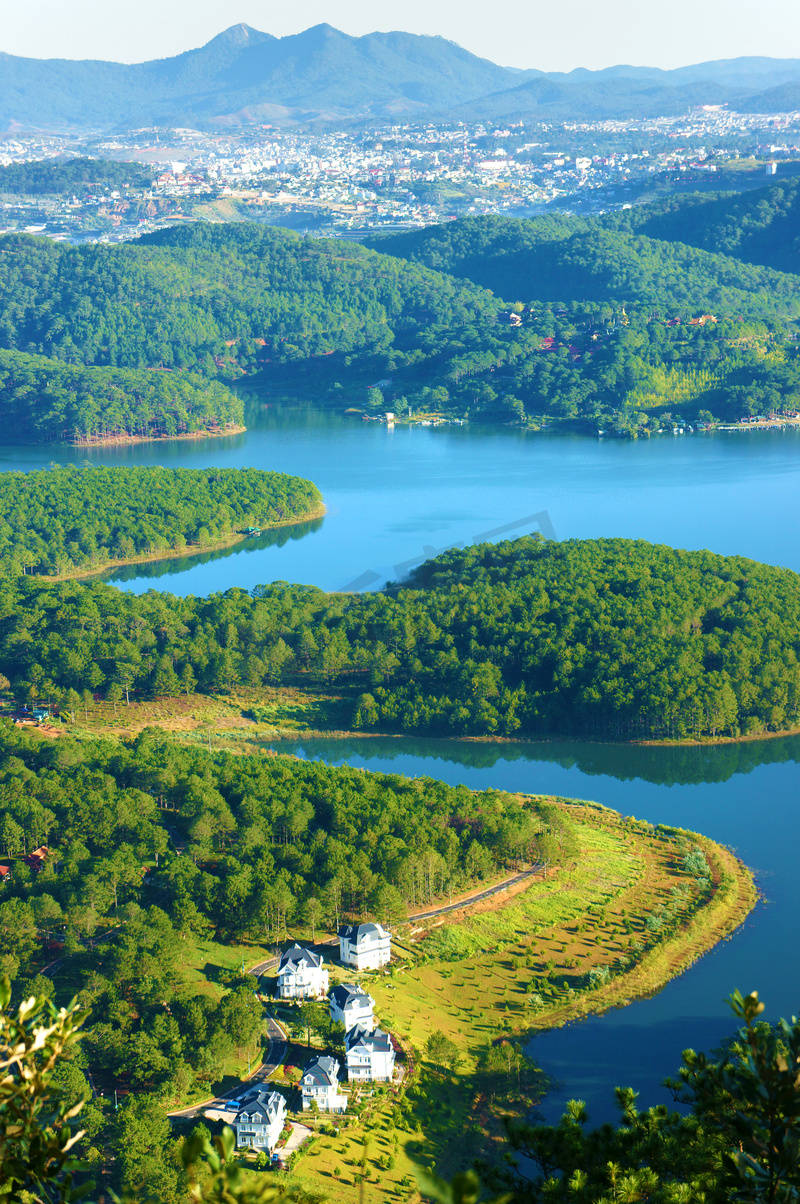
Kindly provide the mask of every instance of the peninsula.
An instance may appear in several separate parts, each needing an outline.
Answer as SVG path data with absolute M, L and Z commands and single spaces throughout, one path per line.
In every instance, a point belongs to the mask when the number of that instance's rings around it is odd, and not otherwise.
M 28 473 L 10 472 L 0 475 L 0 500 L 5 523 L 0 538 L 0 572 L 5 576 L 31 575 L 59 581 L 90 576 L 116 566 L 184 556 L 194 551 L 214 550 L 235 544 L 263 531 L 320 517 L 326 513 L 319 489 L 306 479 L 254 469 L 170 469 L 158 467 L 92 467 L 60 466 Z

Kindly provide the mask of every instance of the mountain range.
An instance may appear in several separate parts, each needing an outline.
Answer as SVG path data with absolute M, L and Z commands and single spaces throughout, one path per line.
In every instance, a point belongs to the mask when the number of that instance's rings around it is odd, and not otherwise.
M 747 58 L 714 61 L 671 70 L 627 66 L 557 73 L 506 68 L 474 55 L 445 38 L 392 32 L 353 37 L 324 24 L 281 39 L 238 23 L 203 46 L 166 59 L 134 64 L 89 60 L 37 59 L 0 54 L 0 128 L 77 128 L 105 130 L 167 125 L 225 128 L 260 123 L 444 117 L 502 120 L 654 116 L 680 113 L 693 104 L 729 104 L 741 112 L 784 111 L 800 108 L 800 59 Z

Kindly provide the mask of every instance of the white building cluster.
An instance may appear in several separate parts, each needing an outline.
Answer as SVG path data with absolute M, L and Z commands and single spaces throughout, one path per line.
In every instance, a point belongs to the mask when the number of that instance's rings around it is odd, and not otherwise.
M 339 983 L 329 992 L 328 999 L 331 1020 L 342 1025 L 345 1031 L 345 1067 L 337 1059 L 327 1056 L 315 1056 L 306 1066 L 300 1081 L 303 1110 L 315 1107 L 321 1112 L 341 1112 L 347 1109 L 347 1097 L 340 1090 L 341 1075 L 345 1073 L 348 1081 L 357 1083 L 390 1082 L 394 1074 L 396 1051 L 391 1035 L 378 1027 L 374 1016 L 375 999 L 356 983 Z M 360 970 L 377 970 L 388 964 L 391 958 L 391 934 L 379 924 L 370 922 L 356 925 L 344 925 L 338 931 L 341 964 Z M 280 998 L 319 998 L 322 981 L 321 957 L 296 945 L 282 956 L 278 974 L 278 993 Z M 286 995 L 287 989 L 297 993 Z M 327 969 L 324 983 L 327 989 Z
M 479 121 L 383 125 L 368 131 L 336 128 L 302 131 L 265 125 L 222 131 L 144 129 L 110 137 L 51 135 L 15 136 L 0 144 L 0 164 L 80 154 L 139 162 L 152 168 L 152 185 L 139 195 L 48 198 L 0 198 L 0 229 L 32 231 L 71 241 L 123 241 L 159 226 L 193 219 L 198 207 L 222 205 L 221 220 L 248 220 L 283 225 L 327 236 L 360 237 L 373 231 L 420 227 L 466 214 L 534 215 L 553 203 L 590 214 L 625 204 L 624 192 L 651 182 L 699 183 L 724 172 L 727 161 L 757 155 L 761 167 L 781 178 L 788 160 L 800 158 L 800 112 L 780 114 L 739 114 L 724 106 L 696 106 L 679 117 L 583 122 L 526 121 L 504 128 Z

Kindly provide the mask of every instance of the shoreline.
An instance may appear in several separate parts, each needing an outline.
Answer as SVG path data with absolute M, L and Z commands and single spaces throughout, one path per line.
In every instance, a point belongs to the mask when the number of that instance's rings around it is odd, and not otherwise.
M 169 560 L 175 560 L 234 547 L 258 536 L 236 533 L 227 539 L 211 543 L 203 547 L 193 544 L 188 544 L 182 549 L 168 549 L 162 552 L 146 553 L 126 559 L 109 561 L 100 566 L 89 569 L 77 569 L 72 572 L 55 576 L 33 575 L 31 579 L 36 579 L 44 583 L 60 583 L 72 580 L 86 580 L 104 573 L 128 566 L 144 565 Z M 262 533 L 300 524 L 327 515 L 327 507 L 323 504 L 303 514 L 260 528 Z
M 626 973 L 587 996 L 583 995 L 570 1004 L 557 1006 L 542 1024 L 534 1026 L 531 1035 L 554 1030 L 591 1015 L 599 1015 L 654 996 L 734 933 L 754 910 L 761 897 L 752 872 L 729 848 L 701 834 L 669 827 L 670 837 L 688 836 L 706 853 L 713 874 L 711 895 L 699 904 L 673 936 L 647 950 L 641 960 Z M 619 813 L 612 812 L 618 820 Z
M 288 727 L 249 717 L 253 706 L 258 704 L 258 699 L 229 699 L 240 717 L 235 726 L 240 738 L 253 747 L 268 748 L 284 755 L 292 755 L 288 749 L 284 750 L 279 746 L 290 743 L 299 744 L 310 741 L 326 741 L 330 742 L 387 740 L 396 742 L 413 740 L 430 741 L 436 744 L 479 745 L 500 748 L 507 746 L 562 745 L 566 747 L 635 749 L 639 748 L 670 749 L 698 748 L 702 749 L 800 736 L 800 727 L 771 732 L 716 738 L 655 741 L 634 740 L 630 741 L 590 739 L 577 736 L 554 735 L 518 736 L 479 736 L 355 730 L 346 728 Z M 217 738 L 230 738 L 233 732 L 227 728 L 217 731 Z M 107 569 L 98 569 L 80 575 L 87 578 L 98 575 Z M 125 563 L 145 563 L 156 558 L 149 557 Z M 55 582 L 70 579 L 53 577 L 40 580 Z M 158 559 L 169 559 L 173 554 L 168 552 Z M 242 540 L 238 538 L 228 546 L 234 546 Z M 301 687 L 292 688 L 302 695 Z M 184 735 L 194 730 L 190 725 Z
M 477 418 L 471 420 L 454 413 L 428 413 L 424 416 L 415 414 L 411 419 L 395 414 L 394 425 L 411 428 L 421 426 L 434 427 L 457 425 L 514 430 L 533 435 L 577 435 L 594 440 L 600 439 L 630 441 L 660 436 L 703 435 L 756 432 L 760 433 L 800 429 L 800 417 L 767 419 L 759 423 L 717 421 L 708 428 L 678 431 L 666 428 L 638 432 L 633 436 L 623 432 L 602 431 L 578 419 L 559 418 L 555 415 L 537 415 L 540 420 L 482 422 Z M 270 405 L 282 400 L 295 404 L 311 404 L 311 408 L 320 412 L 337 414 L 343 418 L 358 419 L 365 418 L 371 421 L 387 422 L 383 414 L 369 414 L 364 410 L 353 406 L 342 408 L 327 403 L 327 394 L 292 388 L 277 390 L 268 387 L 262 392 L 257 388 L 253 391 Z M 694 424 L 698 419 L 685 419 L 681 421 L 674 420 L 671 427 Z M 660 409 L 671 403 L 665 400 Z
M 179 441 L 192 441 L 210 438 L 218 438 L 245 433 L 248 428 L 243 425 L 236 425 L 223 429 L 210 429 L 173 435 L 145 435 L 141 436 L 133 435 L 116 435 L 99 438 L 90 438 L 83 440 L 74 440 L 66 442 L 65 446 L 88 449 L 98 447 Z
M 463 1130 L 476 1125 L 486 1157 L 492 1163 L 505 1152 L 503 1120 L 512 1115 L 529 1115 L 555 1085 L 538 1070 L 533 1071 L 524 1088 L 502 1090 L 502 1071 L 497 1071 L 497 1095 L 476 1077 L 488 1040 L 491 1045 L 520 1042 L 525 1046 L 539 1033 L 654 995 L 732 932 L 748 917 L 759 897 L 751 872 L 723 844 L 672 826 L 662 836 L 602 805 L 548 796 L 531 796 L 564 809 L 579 829 L 580 862 L 546 879 L 533 879 L 470 909 L 431 919 L 425 926 L 397 936 L 395 972 L 388 981 L 371 974 L 366 981 L 381 1014 L 390 1014 L 389 1026 L 405 1047 L 422 1051 L 435 1028 L 454 1042 L 463 1058 L 461 1068 L 434 1082 L 456 1123 L 428 1129 L 424 1153 L 439 1175 L 449 1177 L 466 1166 Z M 670 936 L 647 947 L 638 962 L 597 989 L 585 982 L 574 993 L 567 980 L 596 965 L 612 965 L 613 952 L 629 939 L 625 918 L 630 914 L 637 932 L 662 901 L 665 884 L 684 881 L 686 874 L 672 863 L 687 838 L 708 857 L 711 884 Z M 343 1166 L 343 1140 L 338 1134 L 322 1136 L 312 1161 L 305 1155 L 295 1172 L 316 1187 L 329 1184 L 335 1165 Z M 384 1177 L 375 1199 L 385 1201 L 421 1152 L 412 1124 L 397 1150 L 399 1166 Z M 558 997 L 532 1015 L 526 998 L 537 977 L 553 977 Z M 465 934 L 459 957 L 455 945 L 435 945 L 426 955 L 426 942 L 450 927 Z M 623 860 L 599 877 L 587 860 L 600 864 L 614 845 Z M 333 1175 L 336 1188 L 331 1204 L 346 1201 L 347 1176 Z M 423 1122 L 432 1097 L 430 1087 L 418 1109 L 415 1096 L 411 1118 Z M 358 1142 L 361 1122 L 357 1118 L 346 1139 Z M 536 1063 L 535 1041 L 527 1054 Z
M 800 735 L 800 725 L 789 729 L 736 736 L 721 736 L 703 739 L 692 738 L 683 740 L 612 740 L 590 739 L 578 736 L 552 735 L 543 734 L 514 737 L 474 735 L 432 735 L 427 733 L 362 731 L 335 729 L 328 730 L 312 729 L 297 731 L 275 727 L 275 740 L 311 739 L 395 739 L 399 740 L 418 739 L 448 741 L 467 744 L 474 743 L 500 746 L 519 744 L 576 744 L 601 747 L 638 748 L 711 748 L 721 745 L 747 743 Z

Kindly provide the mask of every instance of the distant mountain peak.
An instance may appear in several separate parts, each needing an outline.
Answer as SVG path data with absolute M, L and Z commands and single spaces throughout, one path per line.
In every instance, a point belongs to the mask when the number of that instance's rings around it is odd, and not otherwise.
M 203 48 L 224 46 L 233 48 L 244 47 L 255 43 L 278 40 L 273 35 L 258 30 L 242 22 L 229 27 L 208 41 Z
M 337 40 L 350 41 L 351 39 L 344 33 L 328 23 L 322 22 L 307 29 L 295 35 L 290 35 L 293 39 L 314 41 L 317 40 Z
M 479 57 L 445 37 L 394 31 L 351 36 L 325 22 L 281 39 L 239 21 L 202 46 L 165 59 L 136 64 L 64 60 L 40 60 L 0 54 L 0 130 L 15 122 L 22 128 L 129 128 L 158 124 L 195 125 L 199 127 L 238 126 L 263 121 L 295 123 L 306 120 L 394 119 L 398 113 L 481 120 L 551 119 L 672 115 L 699 103 L 738 103 L 743 111 L 777 112 L 795 108 L 800 84 L 800 60 L 741 59 L 707 63 L 667 71 L 621 65 L 596 72 L 579 69 L 565 74 L 507 69 Z

